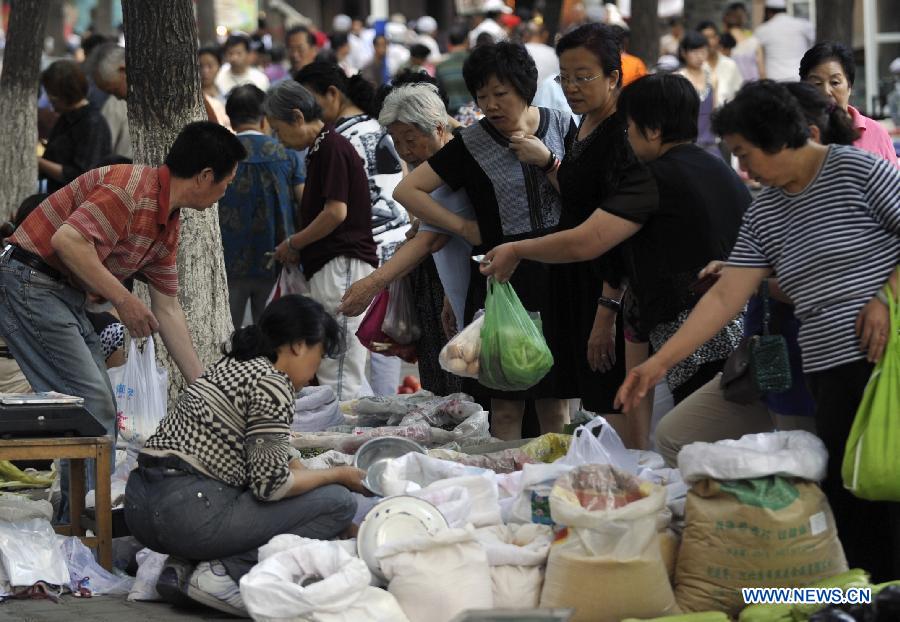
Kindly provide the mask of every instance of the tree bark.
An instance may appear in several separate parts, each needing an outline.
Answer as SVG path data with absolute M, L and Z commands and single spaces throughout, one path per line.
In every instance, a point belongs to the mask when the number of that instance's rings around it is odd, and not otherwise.
M 159 166 L 176 136 L 187 123 L 206 119 L 200 86 L 197 53 L 197 30 L 192 0 L 123 0 L 123 13 L 125 30 L 129 120 L 136 162 Z M 216 206 L 201 212 L 191 209 L 181 209 L 182 228 L 178 256 L 179 296 L 197 353 L 205 366 L 220 356 L 219 349 L 233 329 L 229 308 L 222 243 Z M 184 380 L 168 353 L 164 352 L 162 359 L 170 373 L 170 399 L 174 399 L 184 386 Z
M 658 12 L 658 0 L 632 0 L 631 9 L 630 36 L 630 53 L 640 58 L 650 67 L 656 64 L 659 57 L 660 49 L 659 42 L 660 38 Z
M 48 16 L 45 27 L 45 35 L 53 38 L 53 47 L 51 52 L 54 56 L 61 57 L 65 55 L 67 51 L 66 47 L 67 43 L 65 39 L 65 21 L 64 4 L 63 0 L 45 0 L 48 6 L 47 11 Z
M 816 0 L 816 41 L 832 41 L 841 42 L 852 48 L 854 4 L 853 0 Z
M 199 39 L 202 46 L 213 46 L 217 44 L 215 0 L 197 0 L 197 21 L 199 33 Z
M 12 0 L 0 87 L 0 117 L 5 121 L 0 128 L 0 179 L 4 180 L 0 185 L 0 216 L 6 221 L 23 199 L 37 191 L 38 168 L 35 149 L 38 135 L 37 124 L 37 105 L 40 64 L 48 5 L 44 0 Z

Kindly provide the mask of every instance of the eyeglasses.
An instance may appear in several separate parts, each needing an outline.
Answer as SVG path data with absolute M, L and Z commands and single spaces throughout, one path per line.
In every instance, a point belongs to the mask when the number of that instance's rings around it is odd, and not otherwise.
M 591 77 L 580 77 L 570 78 L 559 75 L 555 76 L 554 81 L 558 84 L 565 88 L 568 85 L 572 85 L 579 89 L 586 84 L 604 76 L 603 72 Z

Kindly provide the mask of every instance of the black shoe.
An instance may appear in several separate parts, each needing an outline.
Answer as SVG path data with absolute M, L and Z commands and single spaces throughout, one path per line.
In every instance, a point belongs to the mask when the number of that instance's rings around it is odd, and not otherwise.
M 188 581 L 194 569 L 194 565 L 184 559 L 169 555 L 156 584 L 156 590 L 165 601 L 180 608 L 196 608 L 196 602 L 187 595 L 186 590 Z

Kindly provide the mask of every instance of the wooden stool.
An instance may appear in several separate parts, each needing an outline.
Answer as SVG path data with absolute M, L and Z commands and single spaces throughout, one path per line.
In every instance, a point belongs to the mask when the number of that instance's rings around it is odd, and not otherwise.
M 110 484 L 111 480 L 112 441 L 109 436 L 95 437 L 20 438 L 12 440 L 0 440 L 0 460 L 29 460 L 68 459 L 70 472 L 69 505 L 70 524 L 54 525 L 57 534 L 78 536 L 86 546 L 98 549 L 99 563 L 108 570 L 112 570 L 112 525 Z M 95 500 L 96 516 L 94 537 L 86 537 L 82 519 L 85 498 L 84 481 L 84 459 L 95 459 L 95 476 L 96 481 Z

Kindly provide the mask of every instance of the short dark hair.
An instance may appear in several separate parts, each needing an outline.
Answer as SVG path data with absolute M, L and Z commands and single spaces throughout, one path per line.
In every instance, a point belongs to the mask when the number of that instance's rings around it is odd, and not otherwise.
M 227 52 L 230 49 L 238 45 L 243 45 L 248 53 L 251 51 L 251 41 L 249 37 L 243 34 L 231 34 L 226 40 L 223 46 L 223 51 Z
M 305 34 L 309 45 L 313 47 L 316 47 L 317 42 L 314 34 L 306 26 L 299 25 L 289 29 L 285 35 L 285 42 L 288 43 L 291 37 L 300 34 Z
M 537 89 L 537 71 L 535 63 L 524 45 L 505 42 L 501 42 L 494 45 L 476 47 L 465 61 L 463 67 L 463 76 L 466 86 L 473 98 L 477 99 L 476 92 L 484 86 L 492 76 L 501 82 L 508 85 L 529 105 L 533 99 Z
M 424 44 L 417 43 L 410 46 L 410 57 L 418 59 L 427 59 L 430 53 L 430 49 Z
M 618 99 L 618 112 L 625 118 L 631 120 L 642 134 L 646 135 L 647 131 L 660 130 L 662 143 L 671 143 L 696 140 L 698 132 L 699 97 L 696 90 L 689 80 L 680 75 L 663 73 L 644 76 L 625 87 Z
M 475 42 L 475 47 L 490 46 L 494 45 L 496 41 L 493 35 L 487 31 L 483 31 L 477 35 Z
M 263 311 L 257 323 L 235 330 L 231 338 L 230 347 L 222 345 L 222 353 L 226 356 L 243 362 L 259 357 L 265 357 L 274 363 L 277 359 L 277 351 L 280 346 L 301 342 L 309 346 L 323 345 L 325 356 L 333 357 L 340 353 L 345 337 L 338 323 L 324 308 L 320 303 L 307 296 L 294 294 L 281 297 L 269 304 Z
M 823 63 L 833 60 L 838 62 L 841 66 L 849 84 L 852 88 L 855 80 L 855 64 L 852 51 L 845 45 L 839 42 L 827 41 L 816 44 L 805 53 L 800 62 L 799 73 L 801 80 L 806 80 L 811 71 Z
M 343 32 L 333 32 L 329 37 L 332 49 L 336 51 L 340 48 L 349 43 L 349 37 L 347 33 Z
M 298 70 L 294 75 L 294 80 L 320 95 L 324 95 L 329 87 L 334 87 L 354 104 L 370 116 L 374 116 L 375 87 L 358 74 L 348 78 L 345 72 L 337 63 L 316 61 Z
M 59 98 L 67 105 L 74 105 L 88 96 L 88 84 L 86 76 L 77 63 L 69 60 L 59 60 L 54 62 L 45 69 L 41 75 L 41 83 L 47 93 Z
M 783 83 L 785 87 L 798 102 L 805 113 L 808 124 L 815 125 L 819 130 L 821 143 L 826 145 L 831 144 L 851 145 L 858 137 L 859 133 L 848 113 L 835 104 L 815 87 L 804 82 Z
M 227 99 L 225 109 L 233 127 L 249 123 L 258 123 L 264 115 L 263 110 L 263 103 L 265 99 L 265 93 L 254 85 L 248 84 L 236 87 L 231 91 Z
M 699 31 L 687 31 L 681 41 L 679 46 L 679 50 L 681 53 L 710 46 L 708 41 Z
M 717 25 L 713 22 L 709 20 L 705 20 L 698 23 L 696 29 L 697 32 L 701 32 L 706 29 L 711 29 L 717 34 L 719 34 L 719 29 Z
M 732 49 L 736 47 L 737 43 L 736 39 L 728 32 L 726 32 L 720 35 L 720 47 L 724 49 Z
M 213 56 L 217 61 L 221 65 L 223 61 L 222 54 L 222 50 L 217 46 L 208 46 L 198 49 L 198 57 L 205 55 Z
M 95 48 L 109 41 L 107 37 L 101 34 L 95 33 L 81 40 L 81 47 L 84 52 L 85 57 L 87 58 Z
M 739 90 L 734 99 L 723 106 L 720 110 L 713 114 L 712 123 L 714 131 L 719 135 L 738 134 L 767 153 L 776 153 L 784 148 L 796 149 L 805 145 L 809 138 L 809 130 L 805 113 L 798 102 L 784 85 L 771 80 L 761 80 L 746 84 Z
M 448 39 L 450 44 L 456 46 L 464 44 L 467 40 L 469 31 L 465 25 L 457 23 L 450 30 L 448 34 Z
M 165 163 L 174 176 L 184 179 L 190 178 L 207 168 L 211 168 L 216 182 L 220 181 L 232 172 L 237 163 L 247 157 L 246 149 L 232 132 L 217 123 L 206 121 L 197 121 L 186 125 L 176 138 L 165 159 Z
M 610 76 L 613 71 L 617 71 L 619 76 L 617 86 L 621 86 L 622 76 L 622 67 L 621 63 L 622 41 L 613 28 L 605 24 L 591 23 L 579 27 L 563 36 L 557 43 L 556 48 L 557 56 L 561 56 L 565 51 L 579 47 L 583 47 L 594 55 L 606 76 Z

